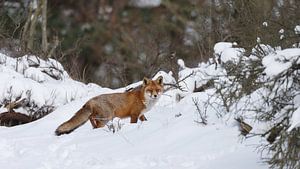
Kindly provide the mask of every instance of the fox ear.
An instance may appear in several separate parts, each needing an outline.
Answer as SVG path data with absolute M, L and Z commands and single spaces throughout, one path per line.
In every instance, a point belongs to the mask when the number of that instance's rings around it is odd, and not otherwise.
M 148 78 L 144 77 L 143 82 L 143 86 L 144 86 L 148 85 L 150 80 Z
M 163 77 L 161 76 L 159 76 L 156 80 L 159 85 L 163 85 Z

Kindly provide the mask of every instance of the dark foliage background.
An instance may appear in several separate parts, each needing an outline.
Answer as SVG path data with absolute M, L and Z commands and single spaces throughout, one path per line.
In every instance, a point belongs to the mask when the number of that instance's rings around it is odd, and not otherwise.
M 250 50 L 256 42 L 257 37 L 261 37 L 262 43 L 281 45 L 283 47 L 292 45 L 296 40 L 293 28 L 300 22 L 300 2 L 295 0 L 282 1 L 278 0 L 182 0 L 162 0 L 160 6 L 143 8 L 133 5 L 139 0 L 124 0 L 120 1 L 106 0 L 22 0 L 0 0 L 0 49 L 10 52 L 16 57 L 29 52 L 47 57 L 53 57 L 62 62 L 74 78 L 86 82 L 95 82 L 102 86 L 119 87 L 141 79 L 144 76 L 152 76 L 159 70 L 172 70 L 175 74 L 177 70 L 176 62 L 178 57 L 184 59 L 188 66 L 195 66 L 201 61 L 205 61 L 212 56 L 214 44 L 219 41 L 236 41 L 241 46 Z M 278 34 L 279 29 L 284 29 L 285 40 L 281 41 Z M 43 23 L 46 19 L 46 29 L 43 33 Z M 263 25 L 263 21 L 268 23 L 268 29 Z M 46 12 L 46 17 L 43 18 L 43 8 Z M 46 46 L 42 43 L 44 35 Z M 35 3 L 38 8 L 33 8 Z M 32 16 L 36 15 L 36 21 Z

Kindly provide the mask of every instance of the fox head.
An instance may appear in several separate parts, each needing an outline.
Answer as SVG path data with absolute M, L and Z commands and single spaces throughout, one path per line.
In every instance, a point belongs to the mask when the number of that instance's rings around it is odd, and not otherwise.
M 163 78 L 164 77 L 160 76 L 155 80 L 152 80 L 145 77 L 143 80 L 143 86 L 145 93 L 145 98 L 148 99 L 152 100 L 157 99 L 162 95 L 163 91 Z

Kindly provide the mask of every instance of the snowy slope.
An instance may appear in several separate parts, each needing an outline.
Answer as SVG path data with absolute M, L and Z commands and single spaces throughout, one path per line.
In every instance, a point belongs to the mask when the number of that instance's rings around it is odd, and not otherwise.
M 50 105 L 56 107 L 63 105 L 73 100 L 91 95 L 96 95 L 100 92 L 108 92 L 112 90 L 108 89 L 102 88 L 94 84 L 90 84 L 86 85 L 80 82 L 75 81 L 71 79 L 60 63 L 54 60 L 50 59 L 46 61 L 31 55 L 26 55 L 17 59 L 5 55 L 0 53 L 0 101 L 1 103 L 8 99 L 12 101 L 20 100 L 24 98 L 28 99 L 30 103 L 35 105 L 39 108 L 45 105 Z M 29 112 L 22 110 L 22 113 L 29 114 Z M 2 108 L 0 112 L 8 111 Z
M 216 117 L 215 111 L 209 106 L 207 111 L 208 125 L 204 126 L 195 122 L 200 118 L 193 103 L 193 98 L 198 98 L 200 106 L 204 107 L 203 103 L 211 95 L 212 91 L 197 93 L 186 92 L 183 99 L 179 102 L 176 101 L 176 94 L 180 92 L 174 89 L 166 92 L 155 107 L 145 114 L 148 121 L 131 125 L 127 119 L 118 121 L 114 120 L 114 124 L 120 124 L 121 129 L 114 133 L 106 127 L 101 129 L 92 129 L 91 125 L 87 123 L 70 134 L 57 137 L 54 132 L 58 125 L 67 120 L 89 99 L 95 95 L 108 92 L 124 91 L 124 88 L 115 90 L 104 89 L 95 85 L 87 85 L 74 81 L 67 76 L 60 80 L 51 80 L 46 77 L 39 82 L 40 77 L 34 79 L 22 72 L 16 72 L 2 64 L 0 71 L 1 85 L 0 92 L 5 93 L 5 84 L 10 84 L 16 80 L 16 92 L 25 88 L 42 95 L 36 98 L 42 104 L 47 96 L 54 90 L 58 91 L 56 97 L 61 99 L 57 103 L 57 109 L 46 117 L 31 123 L 11 128 L 0 127 L 0 166 L 10 169 L 28 168 L 33 169 L 81 169 L 85 168 L 94 169 L 129 169 L 180 169 L 184 168 L 191 169 L 242 169 L 267 169 L 266 165 L 261 163 L 260 156 L 256 151 L 256 146 L 259 142 L 258 137 L 242 141 L 237 127 L 233 125 L 232 120 L 221 119 Z M 71 93 L 79 90 L 81 94 L 68 99 L 68 89 Z M 160 72 L 169 82 L 174 81 L 170 74 Z
M 0 131 L 1 138 L 0 143 L 1 158 L 0 164 L 9 168 L 76 168 L 142 168 L 205 168 L 210 169 L 229 168 L 233 169 L 248 168 L 267 168 L 259 163 L 259 156 L 254 150 L 251 140 L 242 143 L 237 137 L 239 133 L 235 127 L 231 127 L 223 124 L 212 123 L 207 126 L 201 126 L 194 122 L 195 110 L 193 106 L 183 106 L 191 101 L 191 96 L 186 98 L 179 104 L 166 107 L 157 106 L 151 111 L 146 114 L 148 119 L 146 123 L 130 124 L 125 119 L 123 128 L 114 134 L 106 129 L 92 129 L 90 124 L 88 123 L 71 134 L 58 137 L 53 135 L 55 128 L 62 122 L 69 118 L 88 99 L 83 99 L 72 102 L 58 109 L 53 113 L 38 121 L 25 125 L 12 128 L 8 128 L 2 127 Z M 175 118 L 175 114 L 181 112 L 182 116 Z

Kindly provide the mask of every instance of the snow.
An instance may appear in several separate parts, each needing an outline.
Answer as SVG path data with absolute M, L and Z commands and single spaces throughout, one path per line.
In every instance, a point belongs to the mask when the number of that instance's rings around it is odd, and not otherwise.
M 300 34 L 300 25 L 296 25 L 294 29 L 295 33 L 296 34 Z
M 173 77 L 173 73 L 171 71 L 168 73 L 167 73 L 163 71 L 160 71 L 152 78 L 153 80 L 158 78 L 159 76 L 163 76 L 163 79 L 164 83 L 169 84 L 175 84 L 176 82 L 175 78 Z
M 223 73 L 221 69 L 207 63 L 202 63 L 196 68 L 184 67 L 179 73 L 180 85 L 188 86 L 183 99 L 178 102 L 175 95 L 183 91 L 176 89 L 171 89 L 165 92 L 153 109 L 146 113 L 147 121 L 130 124 L 129 119 L 115 120 L 111 123 L 122 128 L 114 133 L 107 128 L 93 129 L 89 121 L 70 134 L 59 136 L 54 135 L 55 129 L 63 122 L 67 120 L 87 102 L 90 98 L 103 93 L 123 91 L 130 86 L 138 86 L 141 82 L 134 83 L 126 87 L 114 90 L 103 88 L 95 84 L 85 84 L 72 80 L 64 70 L 60 63 L 54 60 L 41 60 L 36 57 L 25 56 L 18 60 L 0 53 L 0 101 L 9 96 L 15 98 L 19 96 L 26 97 L 26 91 L 31 91 L 31 99 L 41 106 L 52 100 L 56 108 L 54 112 L 34 122 L 10 128 L 0 126 L 0 165 L 10 169 L 28 168 L 33 169 L 60 169 L 67 168 L 78 169 L 87 168 L 96 169 L 100 168 L 111 169 L 125 169 L 129 168 L 148 169 L 164 169 L 168 168 L 179 169 L 185 168 L 190 169 L 218 169 L 222 168 L 239 169 L 267 169 L 266 163 L 262 165 L 259 154 L 255 151 L 259 138 L 253 138 L 242 141 L 237 126 L 227 125 L 228 121 L 218 117 L 212 107 L 207 107 L 208 125 L 204 126 L 196 122 L 199 118 L 199 114 L 193 102 L 194 97 L 198 100 L 200 107 L 204 107 L 204 102 L 213 95 L 212 91 L 193 93 L 190 91 L 195 84 L 204 84 L 207 80 L 207 74 L 216 74 Z M 214 47 L 223 56 L 234 55 L 233 59 L 237 58 L 238 48 L 232 48 L 232 44 L 226 43 L 220 44 Z M 174 84 L 176 82 L 171 71 L 167 73 L 160 70 L 154 77 L 163 76 L 166 83 Z M 52 72 L 58 79 L 48 76 L 52 69 L 57 72 Z M 184 77 L 194 71 L 189 78 Z M 290 51 L 291 57 L 294 52 Z M 29 62 L 27 57 L 31 58 Z
M 38 8 L 38 4 L 37 0 L 33 0 L 32 5 L 32 9 L 37 9 Z
M 180 69 L 182 69 L 186 68 L 184 61 L 182 59 L 178 59 L 177 61 L 177 65 L 178 64 Z
M 265 27 L 268 27 L 268 22 L 263 22 L 263 24 L 261 24 Z
M 46 80 L 45 76 L 39 69 L 32 67 L 28 68 L 24 71 L 24 77 L 29 78 L 30 78 L 35 81 L 40 82 L 44 82 Z
M 230 42 L 219 42 L 215 44 L 214 49 L 214 53 L 217 54 L 221 55 L 221 54 L 226 48 L 230 48 L 234 45 Z
M 280 29 L 279 32 L 281 34 L 285 33 L 284 32 L 284 29 Z
M 261 38 L 259 37 L 258 36 L 256 42 L 259 43 L 261 43 Z
M 292 118 L 291 119 L 292 123 L 288 130 L 289 131 L 290 131 L 295 128 L 300 126 L 300 107 L 298 107 L 298 108 L 293 114 Z
M 266 67 L 265 70 L 266 74 L 270 76 L 275 76 L 291 67 L 293 63 L 294 62 L 296 61 L 298 65 L 300 62 L 300 49 L 298 48 L 289 48 L 291 49 L 287 49 L 276 51 L 276 53 L 272 53 L 263 58 L 262 64 Z
M 160 6 L 161 2 L 161 0 L 130 0 L 129 3 L 132 6 L 140 8 L 151 8 Z
M 221 167 L 232 168 L 261 168 L 266 168 L 265 166 L 258 163 L 258 156 L 254 151 L 254 147 L 249 146 L 251 142 L 241 144 L 238 139 L 238 130 L 221 124 L 211 125 L 205 127 L 197 125 L 193 120 L 193 113 L 193 107 L 186 108 L 187 100 L 177 106 L 163 107 L 158 106 L 151 111 L 147 113 L 148 121 L 143 123 L 131 124 L 124 122 L 122 129 L 114 134 L 106 129 L 99 129 L 93 130 L 88 123 L 71 134 L 60 137 L 53 136 L 53 132 L 59 124 L 70 117 L 87 99 L 81 99 L 56 110 L 56 111 L 42 119 L 34 123 L 12 128 L 5 128 L 0 131 L 1 137 L 1 143 L 0 150 L 7 153 L 2 153 L 0 163 L 4 165 L 8 168 L 106 168 L 150 168 L 204 168 L 217 169 Z M 173 115 L 178 112 L 182 112 L 182 117 L 176 118 Z M 236 163 L 237 159 L 244 163 Z M 18 159 L 17 164 L 14 159 Z
M 238 62 L 241 56 L 245 51 L 243 48 L 234 48 L 235 44 L 230 42 L 217 42 L 214 47 L 214 51 L 215 55 L 220 56 L 221 61 L 224 63 L 226 63 L 228 61 Z

